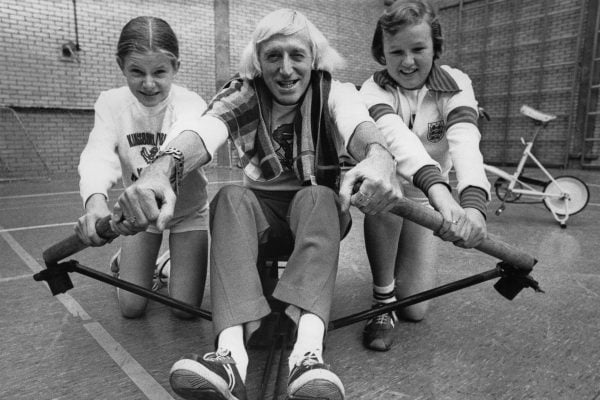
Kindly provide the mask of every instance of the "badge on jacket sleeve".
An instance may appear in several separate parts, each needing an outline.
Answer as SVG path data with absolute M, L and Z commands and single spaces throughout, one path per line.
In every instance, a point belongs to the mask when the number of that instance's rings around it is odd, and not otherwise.
M 427 138 L 429 142 L 436 143 L 443 139 L 445 132 L 445 125 L 443 120 L 433 122 L 428 124 L 428 129 Z

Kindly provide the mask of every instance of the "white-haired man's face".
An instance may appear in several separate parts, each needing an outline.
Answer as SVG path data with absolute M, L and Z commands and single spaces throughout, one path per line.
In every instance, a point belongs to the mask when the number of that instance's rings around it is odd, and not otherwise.
M 292 35 L 275 35 L 259 45 L 258 56 L 263 78 L 266 85 L 278 103 L 286 105 L 297 104 L 305 92 L 310 82 L 313 61 L 313 57 L 309 41 L 305 34 L 297 33 Z

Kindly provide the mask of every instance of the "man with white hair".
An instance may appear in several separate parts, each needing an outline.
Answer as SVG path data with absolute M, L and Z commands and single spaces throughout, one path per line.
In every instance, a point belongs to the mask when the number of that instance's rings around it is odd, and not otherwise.
M 242 56 L 240 72 L 213 98 L 201 120 L 201 132 L 183 131 L 143 174 L 139 180 L 119 198 L 123 215 L 134 216 L 139 229 L 152 220 L 160 227 L 169 219 L 174 197 L 172 186 L 177 187 L 187 171 L 209 161 L 212 154 L 231 137 L 236 148 L 244 171 L 243 185 L 225 185 L 215 196 L 210 205 L 211 254 L 210 271 L 211 300 L 217 351 L 200 356 L 193 353 L 177 361 L 171 369 L 170 382 L 174 392 L 186 399 L 246 399 L 245 380 L 249 358 L 244 342 L 271 311 L 263 292 L 255 261 L 262 246 L 275 247 L 290 254 L 286 267 L 273 292 L 273 297 L 286 305 L 285 314 L 296 324 L 297 335 L 289 360 L 288 398 L 345 399 L 343 384 L 323 361 L 322 349 L 335 285 L 340 241 L 350 228 L 349 205 L 357 205 L 362 212 L 373 214 L 389 211 L 402 196 L 396 173 L 406 176 L 448 210 L 452 207 L 452 198 L 435 163 L 416 140 L 409 135 L 388 147 L 386 140 L 377 129 L 355 87 L 332 79 L 330 74 L 343 60 L 313 24 L 297 11 L 283 9 L 271 13 L 261 20 Z M 340 186 L 339 154 L 346 152 L 360 162 L 346 174 Z M 353 195 L 354 184 L 361 188 Z

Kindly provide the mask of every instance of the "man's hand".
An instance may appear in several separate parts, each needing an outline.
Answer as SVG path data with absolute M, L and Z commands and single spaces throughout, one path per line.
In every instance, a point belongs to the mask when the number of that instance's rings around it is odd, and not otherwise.
M 487 235 L 486 223 L 483 215 L 478 209 L 468 208 L 463 209 L 456 201 L 446 186 L 441 184 L 434 184 L 429 190 L 428 196 L 432 205 L 441 213 L 445 221 L 451 222 L 439 231 L 435 233 L 444 240 L 453 242 L 456 246 L 464 248 L 470 248 L 478 246 L 484 240 Z
M 399 181 L 396 174 L 396 165 L 391 154 L 382 146 L 378 144 L 372 144 L 366 158 L 345 174 L 340 189 L 340 198 L 342 211 L 347 212 L 351 204 L 357 207 L 364 213 L 372 215 L 388 211 L 393 208 L 402 197 L 402 193 Z M 354 186 L 359 187 L 356 192 Z
M 175 168 L 171 164 L 171 157 L 163 157 L 158 159 L 152 164 L 145 168 L 138 180 L 130 186 L 119 196 L 118 201 L 114 206 L 111 224 L 114 230 L 121 235 L 131 235 L 144 230 L 153 222 L 161 232 L 173 216 L 176 198 L 169 179 L 171 168 Z

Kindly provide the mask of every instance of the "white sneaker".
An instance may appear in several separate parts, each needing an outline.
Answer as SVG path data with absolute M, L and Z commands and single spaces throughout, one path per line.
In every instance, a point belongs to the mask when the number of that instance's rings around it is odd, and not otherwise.
M 119 249 L 111 258 L 109 262 L 109 268 L 112 273 L 113 277 L 117 278 L 119 277 L 119 273 L 120 267 L 119 265 L 120 261 L 121 249 Z
M 153 286 L 153 290 L 158 290 L 167 285 L 170 275 L 170 251 L 166 250 L 163 254 L 158 257 L 156 261 L 156 266 L 154 276 L 155 281 Z
M 345 400 L 345 392 L 343 384 L 337 375 L 331 371 L 329 366 L 323 363 L 321 358 L 312 352 L 304 354 L 304 357 L 295 364 L 290 373 L 288 380 L 287 395 L 286 399 L 308 399 Z

